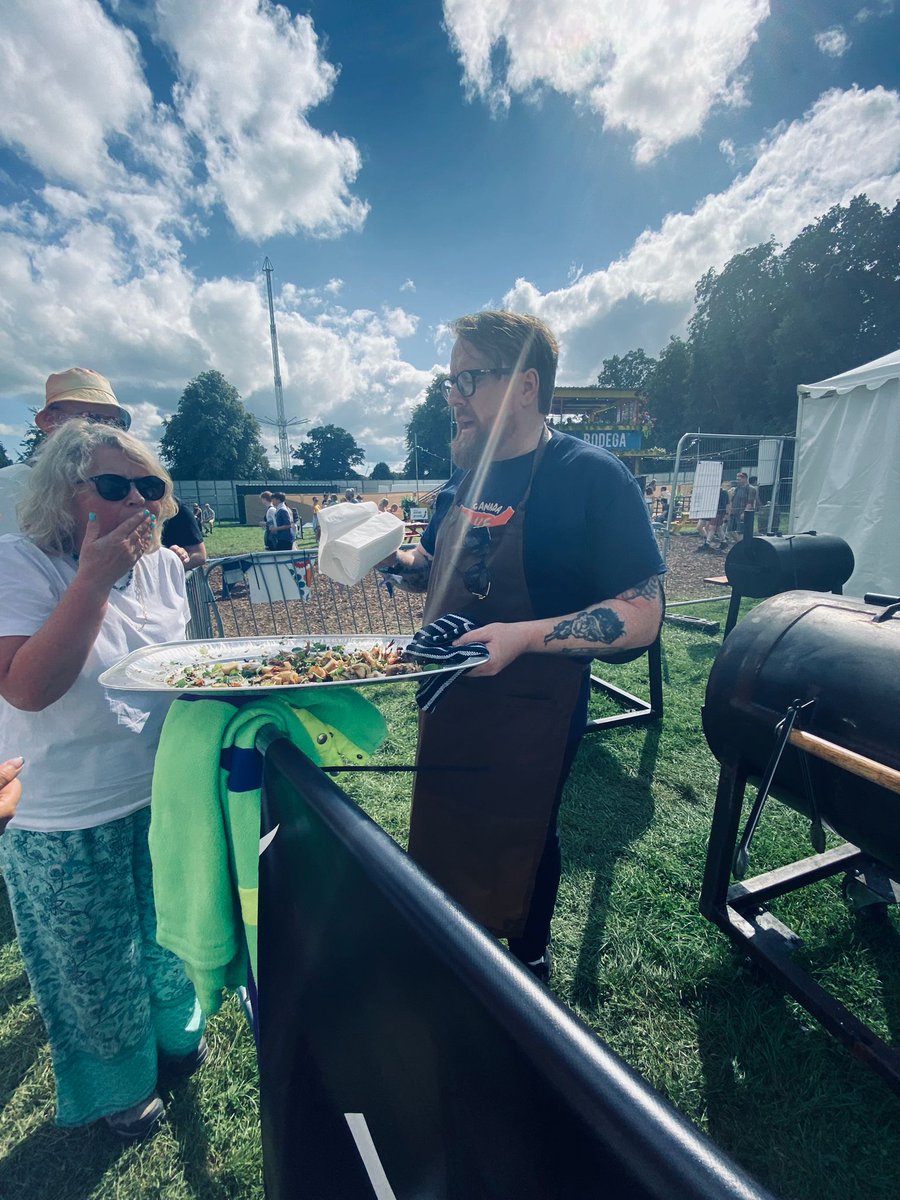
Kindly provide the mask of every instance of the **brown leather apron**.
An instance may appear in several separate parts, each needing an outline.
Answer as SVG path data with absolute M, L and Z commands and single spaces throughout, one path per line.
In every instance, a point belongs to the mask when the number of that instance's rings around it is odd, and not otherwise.
M 496 676 L 477 678 L 463 676 L 449 687 L 432 713 L 420 713 L 416 781 L 413 794 L 409 854 L 478 922 L 500 937 L 519 936 L 528 912 L 537 868 L 546 840 L 571 722 L 584 671 L 584 661 L 559 655 L 532 654 L 520 656 Z M 466 551 L 462 544 L 470 523 L 459 505 L 472 474 L 463 479 L 457 502 L 444 519 L 438 533 L 424 617 L 426 623 L 448 612 L 463 612 L 481 624 L 534 620 L 526 582 L 523 552 L 524 519 L 534 477 L 550 436 L 545 432 L 536 450 L 531 477 L 522 500 L 507 525 L 493 529 L 488 553 Z M 488 596 L 475 600 L 463 582 L 464 570 L 484 556 L 492 579 Z M 441 765 L 471 770 L 428 770 Z

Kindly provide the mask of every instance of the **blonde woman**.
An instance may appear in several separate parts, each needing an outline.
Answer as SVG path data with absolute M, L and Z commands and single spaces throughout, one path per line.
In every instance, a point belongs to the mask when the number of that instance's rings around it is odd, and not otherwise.
M 76 1127 L 102 1118 L 124 1139 L 144 1138 L 157 1127 L 165 1111 L 156 1090 L 159 1069 L 185 1074 L 207 1054 L 199 1006 L 179 960 L 156 944 L 151 870 L 147 842 L 153 758 L 165 710 L 164 698 L 140 697 L 140 709 L 107 696 L 96 680 L 105 668 L 140 646 L 183 638 L 188 617 L 182 562 L 158 541 L 162 522 L 175 512 L 171 478 L 147 448 L 124 431 L 78 419 L 66 422 L 40 449 L 19 508 L 21 535 L 0 536 L 0 744 L 16 746 L 25 755 L 24 794 L 0 844 L 0 860 L 32 989 L 48 1031 L 57 1089 L 57 1122 Z

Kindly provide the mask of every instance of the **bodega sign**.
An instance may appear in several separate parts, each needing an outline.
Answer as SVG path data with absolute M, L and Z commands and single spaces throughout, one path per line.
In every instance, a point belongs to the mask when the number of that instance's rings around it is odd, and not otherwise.
M 613 452 L 619 452 L 627 450 L 640 450 L 642 446 L 642 433 L 638 430 L 613 430 L 577 432 L 571 429 L 568 431 L 590 444 L 604 448 Z

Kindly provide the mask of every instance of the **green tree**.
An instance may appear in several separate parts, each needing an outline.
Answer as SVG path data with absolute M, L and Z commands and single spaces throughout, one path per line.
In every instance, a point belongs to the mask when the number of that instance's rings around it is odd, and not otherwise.
M 358 477 L 358 472 L 352 468 L 362 464 L 366 454 L 348 431 L 332 424 L 311 428 L 299 446 L 291 448 L 291 455 L 300 465 L 292 470 L 299 478 L 327 481 Z
M 655 420 L 653 443 L 673 450 L 681 435 L 696 426 L 698 418 L 691 394 L 692 356 L 689 344 L 682 339 L 673 336 L 660 354 L 652 373 L 646 381 L 644 389 L 649 409 Z
M 176 479 L 241 479 L 266 478 L 270 468 L 260 437 L 260 427 L 256 418 L 246 411 L 236 388 L 217 370 L 207 370 L 191 380 L 183 391 L 176 413 L 163 421 L 165 429 L 160 445 L 162 458 Z
M 767 388 L 771 339 L 784 309 L 782 281 L 776 246 L 771 240 L 736 255 L 718 272 L 710 269 L 696 285 L 696 309 L 688 325 L 692 356 L 691 400 L 702 417 L 702 429 L 711 432 L 764 432 L 773 427 L 774 417 Z
M 17 463 L 23 463 L 28 462 L 46 438 L 46 434 L 32 421 L 25 433 L 21 443 L 21 448 L 17 456 Z M 30 409 L 33 417 L 36 415 L 37 409 Z
M 414 408 L 406 430 L 407 457 L 402 472 L 407 479 L 416 478 L 418 469 L 418 478 L 447 479 L 452 471 L 449 445 L 451 437 L 451 414 L 441 388 L 442 381 L 447 378 L 447 373 L 440 373 L 433 378 L 427 389 L 425 399 Z
M 772 339 L 768 379 L 770 392 L 792 410 L 797 384 L 837 374 L 896 349 L 900 341 L 900 202 L 887 211 L 861 194 L 844 206 L 835 206 L 799 234 L 784 251 L 781 260 L 786 302 L 784 314 Z
M 624 356 L 615 355 L 602 361 L 602 369 L 597 381 L 597 386 L 618 389 L 645 391 L 648 382 L 656 367 L 656 360 L 647 355 L 642 347 L 627 352 Z
M 12 465 L 12 461 L 8 456 L 4 446 L 1 442 L 0 444 L 0 469 L 7 466 Z
M 387 481 L 393 479 L 393 474 L 388 464 L 382 461 L 376 463 L 371 472 L 369 478 L 374 481 Z

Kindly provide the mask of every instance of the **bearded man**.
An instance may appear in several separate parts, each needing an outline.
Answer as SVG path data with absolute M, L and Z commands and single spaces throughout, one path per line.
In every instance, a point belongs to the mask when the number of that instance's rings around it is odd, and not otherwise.
M 426 590 L 425 623 L 453 612 L 477 625 L 454 644 L 486 643 L 491 657 L 448 687 L 433 710 L 421 713 L 409 854 L 480 923 L 507 941 L 511 952 L 544 982 L 550 973 L 549 935 L 562 867 L 557 818 L 563 787 L 587 721 L 591 659 L 634 658 L 658 637 L 663 611 L 661 560 L 640 487 L 624 464 L 610 453 L 548 427 L 558 355 L 554 334 L 535 317 L 502 312 L 482 312 L 456 320 L 449 376 L 442 385 L 458 429 L 451 447 L 457 470 L 436 500 L 434 515 L 419 544 L 386 566 L 408 590 Z

